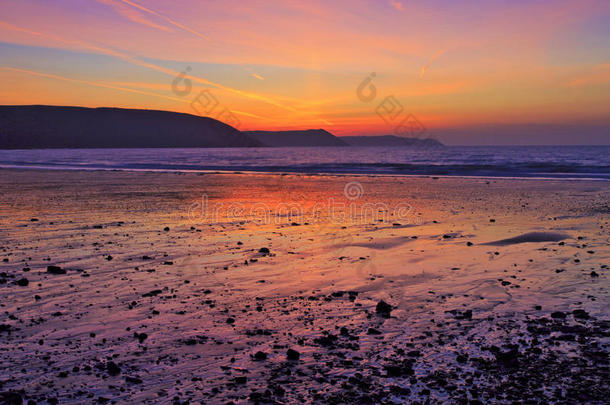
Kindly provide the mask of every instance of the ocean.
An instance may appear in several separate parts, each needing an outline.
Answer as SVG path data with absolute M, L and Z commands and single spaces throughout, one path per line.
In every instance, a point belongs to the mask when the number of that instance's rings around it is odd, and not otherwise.
M 610 146 L 451 146 L 443 148 L 428 148 L 420 149 L 381 147 L 238 148 L 138 149 L 57 149 L 35 150 L 0 150 L 0 168 L 10 168 L 89 170 L 170 171 L 226 171 L 279 172 L 322 174 L 359 174 L 499 177 L 594 179 L 610 180 Z

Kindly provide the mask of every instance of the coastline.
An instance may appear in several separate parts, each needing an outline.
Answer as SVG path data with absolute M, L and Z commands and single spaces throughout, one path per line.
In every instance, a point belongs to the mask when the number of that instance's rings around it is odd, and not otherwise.
M 415 174 L 377 173 L 339 172 L 292 171 L 288 170 L 268 171 L 244 168 L 238 169 L 203 169 L 199 170 L 195 169 L 176 169 L 124 168 L 76 167 L 70 168 L 66 167 L 40 166 L 18 166 L 4 165 L 0 164 L 0 170 L 9 171 L 59 171 L 114 172 L 153 173 L 180 173 L 185 174 L 189 173 L 200 174 L 244 174 L 275 175 L 279 176 L 290 175 L 322 176 L 345 177 L 359 177 L 410 178 L 453 178 L 462 179 L 533 180 L 578 181 L 610 181 L 610 178 L 596 177 L 584 177 L 591 174 L 585 174 L 581 177 L 562 177 L 524 176 L 469 175 Z M 575 176 L 571 173 L 566 176 Z

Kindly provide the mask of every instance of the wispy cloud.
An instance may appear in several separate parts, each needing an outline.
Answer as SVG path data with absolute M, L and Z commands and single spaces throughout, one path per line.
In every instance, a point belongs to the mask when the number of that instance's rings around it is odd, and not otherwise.
M 37 36 L 42 36 L 42 34 L 38 32 L 22 28 L 3 21 L 0 21 L 0 29 L 2 29 L 23 33 L 30 35 Z
M 173 97 L 151 92 L 139 90 L 127 87 L 119 86 L 109 83 L 75 79 L 63 76 L 42 72 L 6 66 L 2 66 L 0 69 L 19 73 L 28 74 L 34 76 L 63 81 L 88 85 L 96 87 L 111 89 L 116 90 L 160 98 L 176 101 L 183 103 L 190 104 L 191 100 L 189 99 Z M 232 110 L 230 111 L 236 114 L 267 121 L 272 121 L 272 119 L 258 115 L 238 110 Z M 126 86 L 135 85 L 145 87 L 149 86 L 157 89 L 157 84 L 138 83 L 125 83 Z M 167 84 L 162 87 L 167 88 Z
M 167 16 L 155 11 L 140 5 L 132 1 L 128 0 L 118 0 L 127 5 L 149 14 L 155 16 L 164 20 L 168 23 L 174 26 L 192 34 L 202 39 L 211 40 L 209 37 L 176 21 Z
M 437 59 L 446 51 L 444 50 L 440 50 L 431 58 L 427 64 L 422 67 L 420 75 L 420 78 L 424 78 L 423 77 L 426 71 L 436 59 Z
M 53 35 L 49 35 L 25 29 L 0 21 L 0 27 L 6 29 L 27 33 L 32 35 L 39 36 L 81 48 L 91 52 L 109 55 L 120 59 L 132 64 L 167 74 L 172 77 L 178 76 L 180 72 L 154 64 L 155 63 L 146 62 L 136 57 L 104 47 L 88 43 L 84 41 L 65 39 L 61 37 Z M 244 97 L 264 102 L 289 111 L 296 112 L 295 108 L 281 103 L 267 96 L 238 89 L 208 80 L 204 78 L 193 75 L 185 75 L 185 77 L 190 79 L 197 83 L 213 87 Z
M 105 83 L 117 86 L 133 88 L 139 89 L 160 90 L 167 90 L 167 83 L 158 83 L 140 82 L 136 81 L 132 82 L 116 81 L 103 81 Z
M 49 35 L 25 29 L 0 21 L 0 28 L 8 29 L 46 38 L 81 48 L 85 49 L 91 52 L 104 54 L 112 56 L 132 64 L 167 74 L 172 77 L 178 76 L 180 72 L 151 63 L 115 50 L 93 44 L 83 41 L 66 39 L 53 35 Z M 189 74 L 183 76 L 197 83 L 203 85 L 210 86 L 242 97 L 260 101 L 290 112 L 313 116 L 317 115 L 307 111 L 299 110 L 291 106 L 282 103 L 268 96 L 242 90 L 211 81 L 202 77 Z M 143 94 L 149 93 L 112 85 L 94 82 L 80 81 L 81 82 L 110 88 L 123 89 L 126 91 L 139 92 Z M 314 117 L 327 125 L 333 124 L 321 117 Z M 149 94 L 159 96 L 154 93 Z M 74 81 L 78 82 L 75 78 Z
M 249 72 L 251 76 L 259 80 L 264 80 L 264 77 L 263 77 L 259 74 L 253 71 L 250 67 L 244 66 L 243 69 L 248 72 Z
M 162 98 L 174 101 L 185 102 L 190 102 L 187 100 L 145 91 L 128 88 L 100 82 L 85 80 L 75 79 L 63 76 L 42 72 L 7 66 L 0 67 L 5 70 L 47 78 L 64 81 L 89 85 L 98 87 L 111 89 L 144 95 Z
M 593 85 L 597 85 L 601 84 L 610 83 L 610 63 L 606 63 L 593 66 L 588 74 L 583 75 L 574 79 L 567 83 L 567 87 L 576 87 Z
M 390 5 L 398 11 L 404 11 L 404 7 L 401 1 L 397 0 L 389 0 Z
M 230 111 L 236 114 L 245 116 L 258 119 L 270 121 L 274 121 L 271 118 L 263 117 L 259 115 L 238 110 L 231 109 L 233 110 Z
M 97 0 L 98 2 L 109 6 L 115 10 L 119 14 L 131 21 L 140 24 L 153 28 L 168 32 L 172 32 L 172 29 L 166 26 L 158 24 L 150 20 L 144 16 L 141 12 L 126 4 L 119 0 Z

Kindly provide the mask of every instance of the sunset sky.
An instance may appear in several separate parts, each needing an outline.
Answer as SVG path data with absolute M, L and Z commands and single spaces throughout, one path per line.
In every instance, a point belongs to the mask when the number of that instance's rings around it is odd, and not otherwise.
M 245 130 L 323 128 L 337 135 L 390 134 L 402 118 L 410 114 L 447 143 L 523 143 L 511 128 L 539 128 L 543 134 L 532 143 L 610 143 L 610 1 L 447 1 L 363 0 L 337 1 L 55 0 L 0 0 L 0 104 L 40 104 L 147 108 L 192 113 L 202 109 L 202 96 L 216 106 L 208 114 Z M 389 95 L 403 107 L 392 117 L 381 118 L 379 106 Z M 376 97 L 359 97 L 356 90 L 372 72 Z M 174 92 L 171 82 L 183 71 L 192 85 L 189 92 L 181 81 Z

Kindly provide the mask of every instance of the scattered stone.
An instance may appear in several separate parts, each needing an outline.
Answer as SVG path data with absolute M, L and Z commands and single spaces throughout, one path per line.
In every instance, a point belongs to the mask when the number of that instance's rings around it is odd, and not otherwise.
M 391 305 L 382 300 L 376 305 L 376 313 L 386 318 L 389 318 L 392 310 L 393 309 Z
M 112 361 L 108 361 L 106 365 L 106 369 L 110 376 L 116 376 L 120 374 L 121 373 L 121 369 L 120 368 L 117 364 Z
M 147 293 L 142 294 L 142 297 L 153 297 L 162 293 L 162 290 L 158 289 L 154 290 L 153 290 Z
M 22 278 L 18 280 L 17 279 L 16 284 L 20 286 L 25 287 L 29 285 L 29 280 L 26 278 Z
M 572 311 L 574 318 L 581 319 L 589 319 L 590 317 L 590 316 L 585 310 L 581 309 L 577 309 Z
M 47 273 L 59 275 L 68 273 L 66 271 L 66 270 L 58 266 L 53 265 L 49 265 L 48 267 L 47 265 Z
M 268 356 L 267 353 L 261 351 L 257 351 L 253 356 L 253 359 L 257 361 L 262 361 L 266 360 Z
M 23 401 L 22 397 L 19 393 L 11 391 L 7 391 L 9 392 L 1 392 L 0 395 L 0 403 L 8 405 L 22 405 Z
M 297 351 L 292 349 L 288 349 L 286 353 L 287 359 L 293 361 L 299 360 L 300 356 L 300 353 Z
M 126 376 L 125 379 L 126 382 L 134 384 L 139 384 L 143 383 L 143 380 L 139 378 L 136 377 Z
M 471 320 L 472 318 L 472 310 L 461 311 L 459 310 L 451 310 L 446 312 L 453 314 L 455 319 L 458 320 Z

